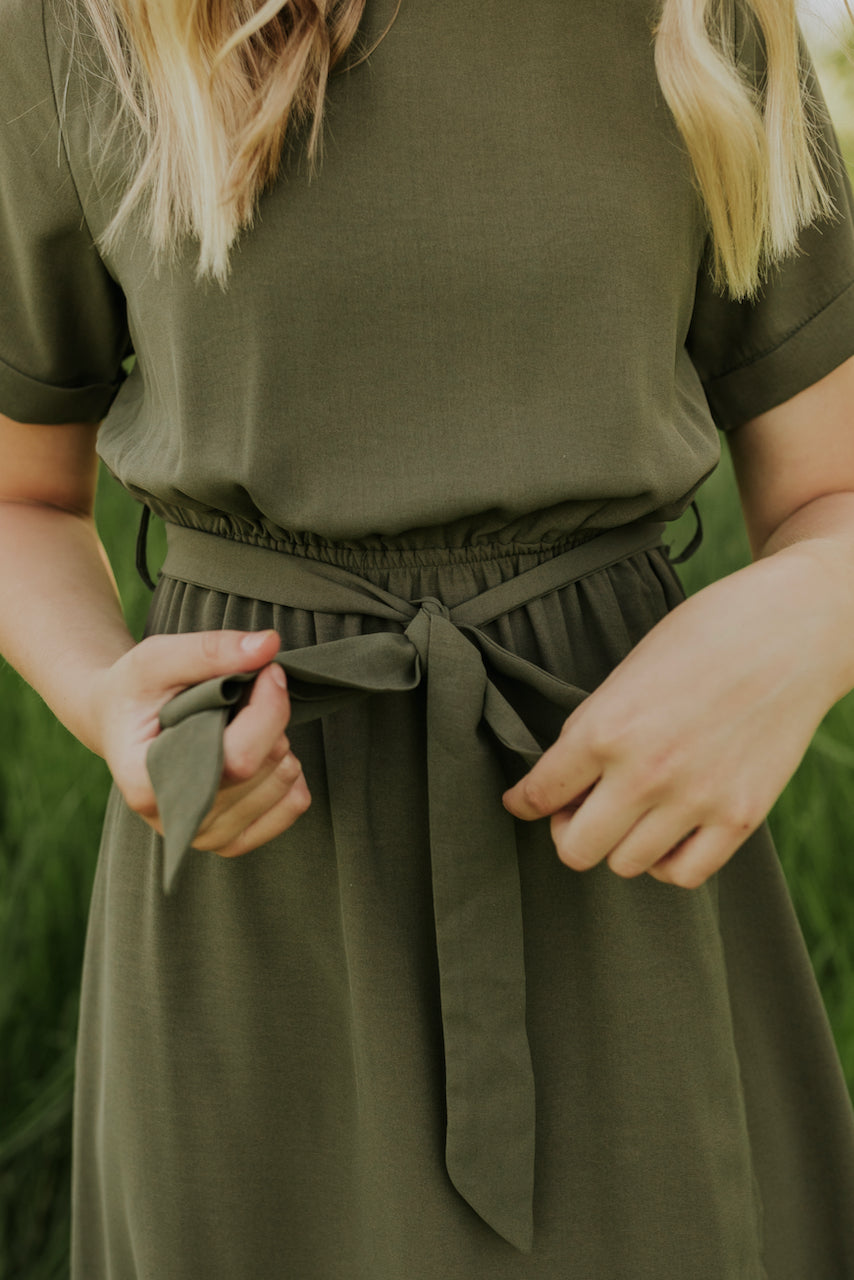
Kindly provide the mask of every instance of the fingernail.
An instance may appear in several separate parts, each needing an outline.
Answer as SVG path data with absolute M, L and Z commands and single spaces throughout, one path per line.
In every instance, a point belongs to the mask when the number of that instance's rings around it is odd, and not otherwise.
M 286 689 L 286 677 L 284 671 L 278 664 L 274 664 L 271 668 L 271 674 L 272 678 L 282 689 Z
M 261 632 L 247 634 L 241 639 L 240 644 L 241 649 L 250 653 L 255 653 L 262 649 L 268 641 L 271 634 L 271 630 L 266 630 Z

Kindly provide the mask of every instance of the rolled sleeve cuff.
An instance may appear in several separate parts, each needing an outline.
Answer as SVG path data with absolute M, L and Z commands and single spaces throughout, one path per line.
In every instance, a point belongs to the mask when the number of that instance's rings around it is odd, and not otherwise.
M 829 303 L 791 332 L 778 344 L 735 368 L 709 379 L 704 385 L 709 404 L 718 426 L 723 430 L 732 430 L 754 417 L 777 406 L 827 375 L 854 354 L 854 280 Z
M 81 386 L 63 386 L 45 383 L 21 372 L 0 359 L 0 411 L 13 420 L 24 423 L 57 424 L 76 422 L 99 422 L 106 414 L 121 385 L 121 380 L 112 383 L 96 382 Z

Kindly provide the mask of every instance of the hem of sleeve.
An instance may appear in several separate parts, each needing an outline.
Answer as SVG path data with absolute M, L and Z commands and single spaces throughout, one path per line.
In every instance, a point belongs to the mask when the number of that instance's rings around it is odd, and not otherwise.
M 101 422 L 122 384 L 95 383 L 78 387 L 58 386 L 37 380 L 19 371 L 0 359 L 0 411 L 16 422 L 54 425 L 81 422 Z
M 712 413 L 719 428 L 725 431 L 733 430 L 750 419 L 784 402 L 831 372 L 854 354 L 854 280 L 824 307 L 771 350 L 745 364 L 707 381 L 705 389 Z

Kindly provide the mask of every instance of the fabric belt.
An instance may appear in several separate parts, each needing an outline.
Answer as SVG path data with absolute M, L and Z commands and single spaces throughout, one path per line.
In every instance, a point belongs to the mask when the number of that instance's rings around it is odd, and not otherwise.
M 534 1081 L 525 1023 L 525 974 L 515 821 L 499 801 L 506 784 L 493 739 L 530 767 L 543 753 L 539 741 L 498 687 L 522 686 L 525 700 L 541 698 L 567 716 L 586 693 L 497 644 L 481 628 L 494 619 L 622 559 L 660 545 L 664 524 L 640 522 L 599 535 L 449 609 L 437 598 L 402 599 L 337 566 L 169 524 L 165 576 L 214 590 L 311 611 L 369 615 L 404 628 L 357 635 L 277 654 L 276 660 L 287 672 L 293 726 L 333 713 L 353 698 L 412 690 L 425 680 L 430 853 L 444 1046 L 447 1117 L 446 1168 L 455 1187 L 482 1219 L 518 1250 L 532 1249 L 535 1121 Z M 164 831 L 163 888 L 168 893 L 218 789 L 223 767 L 223 729 L 255 678 L 252 673 L 220 677 L 186 689 L 162 707 L 161 731 L 149 749 L 147 763 Z

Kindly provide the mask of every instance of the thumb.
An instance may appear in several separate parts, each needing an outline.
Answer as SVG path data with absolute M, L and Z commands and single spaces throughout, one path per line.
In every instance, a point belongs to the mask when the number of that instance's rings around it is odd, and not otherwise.
M 276 631 L 245 632 L 229 630 L 150 636 L 131 650 L 139 691 L 173 691 L 220 675 L 257 670 L 269 663 L 279 650 L 280 640 Z

